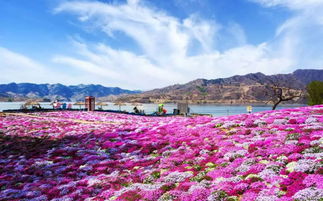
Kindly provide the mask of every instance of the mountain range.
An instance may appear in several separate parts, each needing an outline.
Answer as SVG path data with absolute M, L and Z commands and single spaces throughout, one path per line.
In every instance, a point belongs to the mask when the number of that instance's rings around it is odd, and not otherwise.
M 292 73 L 287 74 L 267 75 L 260 73 L 253 73 L 245 75 L 238 75 L 227 78 L 209 79 L 197 79 L 185 84 L 177 84 L 163 88 L 143 92 L 139 90 L 135 91 L 123 89 L 116 87 L 105 87 L 101 85 L 80 85 L 68 86 L 60 84 L 48 84 L 18 83 L 0 84 L 0 101 L 16 101 L 30 99 L 35 99 L 51 101 L 56 99 L 72 101 L 84 100 L 84 96 L 94 96 L 101 100 L 112 100 L 126 102 L 157 103 L 177 102 L 202 103 L 229 104 L 267 103 L 270 94 L 273 86 L 283 87 L 306 94 L 306 85 L 312 81 L 323 81 L 323 70 L 317 69 L 296 70 Z M 297 103 L 306 103 L 305 96 L 296 100 Z
M 303 95 L 306 94 L 306 85 L 312 81 L 323 81 L 323 70 L 315 69 L 308 69 L 304 70 L 300 69 L 288 74 L 266 75 L 262 73 L 253 73 L 245 75 L 237 75 L 232 77 L 207 80 L 208 79 L 199 79 L 183 84 L 178 84 L 137 94 L 123 95 L 118 98 L 118 101 L 129 102 L 142 102 L 146 103 L 173 102 L 203 103 L 228 104 L 243 104 L 254 103 L 265 104 L 270 100 L 272 93 L 272 86 L 284 87 L 286 89 L 294 90 L 294 92 L 302 92 Z M 306 103 L 306 96 L 303 96 L 295 101 L 291 101 L 290 103 Z
M 103 97 L 111 95 L 130 94 L 138 93 L 141 91 L 134 91 L 118 88 L 120 87 L 105 87 L 101 85 L 82 85 L 68 86 L 60 84 L 44 84 L 22 83 L 11 83 L 7 84 L 0 84 L 0 97 L 2 101 L 10 100 L 15 101 L 29 99 L 44 99 L 50 101 L 57 99 L 62 100 L 73 101 L 84 100 L 84 96 L 88 96 Z

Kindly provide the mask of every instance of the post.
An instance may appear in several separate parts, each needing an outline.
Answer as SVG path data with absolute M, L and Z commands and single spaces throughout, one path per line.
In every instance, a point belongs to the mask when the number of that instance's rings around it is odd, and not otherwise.
M 247 106 L 246 110 L 247 110 L 248 113 L 251 113 L 252 111 L 252 106 Z

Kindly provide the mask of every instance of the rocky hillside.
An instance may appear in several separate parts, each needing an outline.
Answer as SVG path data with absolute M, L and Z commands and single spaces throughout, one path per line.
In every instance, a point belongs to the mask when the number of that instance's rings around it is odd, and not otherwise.
M 8 84 L 0 84 L 0 98 L 3 100 L 22 100 L 30 98 L 37 98 L 53 100 L 55 99 L 72 100 L 83 100 L 85 96 L 89 96 L 89 95 L 97 97 L 104 97 L 109 95 L 132 94 L 140 92 L 138 91 L 132 91 L 123 89 L 116 87 L 105 87 L 101 85 L 84 85 L 68 86 L 60 84 L 42 84 L 22 83 L 18 84 L 14 83 Z
M 254 73 L 241 76 L 239 75 L 227 78 L 222 78 L 209 80 L 203 79 L 198 79 L 185 84 L 178 84 L 159 89 L 156 89 L 139 94 L 130 95 L 126 95 L 119 97 L 119 101 L 130 102 L 143 102 L 147 103 L 154 102 L 172 102 L 187 101 L 190 103 L 209 103 L 232 104 L 263 103 L 267 103 L 272 93 L 272 86 L 276 85 L 282 87 L 288 88 L 295 91 L 303 91 L 304 95 L 306 86 L 309 82 L 316 80 L 323 81 L 323 70 L 296 70 L 295 72 L 288 74 L 266 75 L 262 73 Z M 305 102 L 305 98 L 301 98 L 296 101 L 300 103 Z

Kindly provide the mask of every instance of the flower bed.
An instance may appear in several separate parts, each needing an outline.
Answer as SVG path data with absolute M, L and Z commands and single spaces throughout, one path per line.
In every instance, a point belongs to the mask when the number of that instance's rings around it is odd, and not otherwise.
M 308 107 L 222 117 L 218 118 L 206 117 L 185 118 L 181 117 L 147 117 L 95 112 L 70 112 L 66 111 L 25 115 L 8 115 L 0 117 L 0 200 L 168 200 L 200 201 L 205 200 L 272 200 L 299 200 L 319 200 L 323 198 L 322 154 L 323 132 L 323 106 Z

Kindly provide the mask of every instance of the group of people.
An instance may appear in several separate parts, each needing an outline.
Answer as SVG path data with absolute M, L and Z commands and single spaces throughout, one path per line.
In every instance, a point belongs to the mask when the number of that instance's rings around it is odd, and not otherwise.
M 164 104 L 159 104 L 158 106 L 158 110 L 157 114 L 160 115 L 165 115 L 167 112 L 168 111 L 164 108 Z
M 53 109 L 64 109 L 62 110 L 68 109 L 72 109 L 72 104 L 71 103 L 67 104 L 68 103 L 62 103 L 58 101 L 55 101 L 52 103 Z
M 137 114 L 145 114 L 144 110 L 142 108 L 138 108 L 136 105 L 133 109 L 134 113 Z

